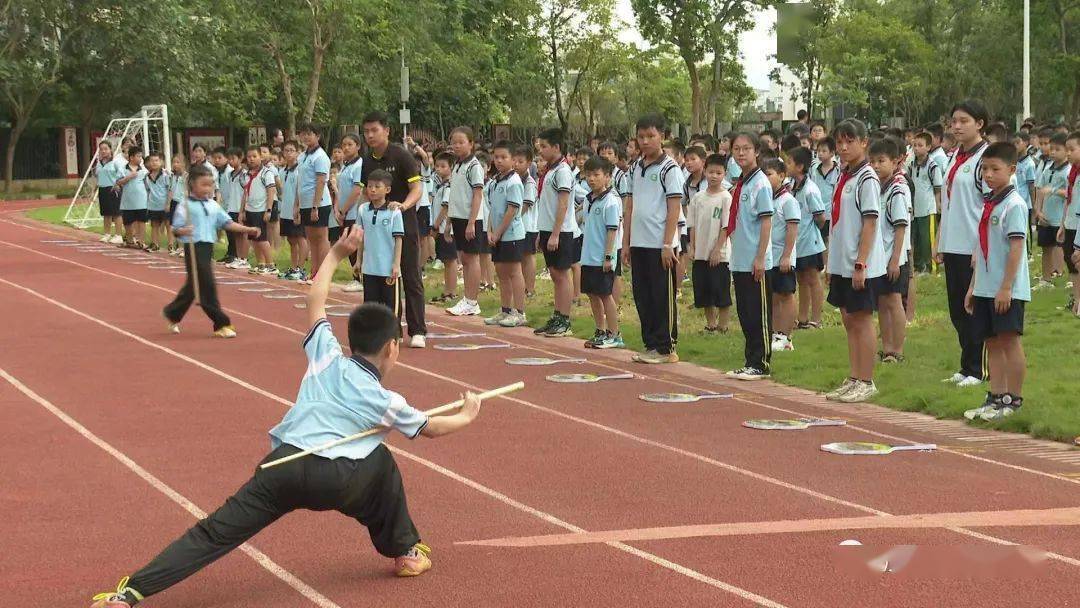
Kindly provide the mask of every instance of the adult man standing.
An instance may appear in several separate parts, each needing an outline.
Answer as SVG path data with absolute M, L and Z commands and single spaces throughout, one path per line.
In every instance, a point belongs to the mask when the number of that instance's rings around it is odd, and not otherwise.
M 376 111 L 367 114 L 363 119 L 362 128 L 368 151 L 363 160 L 361 181 L 366 183 L 367 177 L 374 170 L 381 169 L 390 173 L 393 178 L 391 189 L 387 198 L 390 209 L 401 209 L 405 233 L 402 245 L 401 269 L 405 295 L 405 313 L 408 332 L 411 337 L 407 345 L 413 348 L 424 348 L 426 344 L 425 303 L 420 264 L 420 249 L 417 205 L 422 195 L 422 184 L 418 166 L 411 153 L 402 146 L 390 142 L 389 119 L 385 113 Z

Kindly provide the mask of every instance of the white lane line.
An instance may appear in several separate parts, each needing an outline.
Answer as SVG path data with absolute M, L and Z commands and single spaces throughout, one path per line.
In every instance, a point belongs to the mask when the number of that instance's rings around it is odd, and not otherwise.
M 0 282 L 34 296 L 55 306 L 150 347 L 168 354 L 288 407 L 292 406 L 293 402 L 212 367 L 200 361 L 168 348 L 152 342 L 98 318 L 78 310 L 25 286 L 0 278 Z M 390 447 L 394 452 L 478 491 L 504 504 L 571 531 L 582 532 L 586 530 L 563 521 L 555 516 L 526 505 L 482 484 L 399 448 Z M 785 606 L 741 588 L 734 586 L 653 554 L 619 543 L 611 543 L 612 547 L 713 587 L 733 594 L 768 608 L 786 608 Z M 111 453 L 119 459 L 122 454 L 109 446 Z M 129 459 L 121 460 L 130 467 L 138 465 Z M 155 478 L 140 467 L 145 474 L 144 479 Z M 108 444 L 98 439 L 103 450 Z M 157 479 L 162 488 L 169 488 Z M 193 504 L 187 501 L 191 508 L 198 510 Z M 325 607 L 337 607 L 332 602 Z M 183 497 L 173 491 L 176 497 Z M 267 563 L 273 563 L 266 556 Z
M 93 433 L 58 407 L 39 395 L 1 367 L 0 376 L 16 389 L 48 411 L 69 427 L 114 458 L 153 487 L 199 520 L 206 518 L 207 514 L 187 498 L 166 484 L 122 452 Z M 274 561 L 268 556 L 246 542 L 240 546 L 240 550 L 250 557 L 262 567 L 318 606 L 325 608 L 342 608 Z
M 680 448 L 642 437 L 599 423 L 509 396 L 503 398 L 549 414 L 601 430 L 646 445 L 691 458 L 701 462 L 829 502 L 877 515 L 890 515 L 890 513 L 839 498 L 732 465 Z M 173 291 L 157 285 L 88 266 L 30 248 L 0 240 L 0 244 L 5 244 L 162 291 L 170 293 Z M 1080 479 L 1072 479 L 1024 467 L 954 451 L 942 449 L 948 452 L 988 463 L 1073 483 L 1080 484 Z M 403 367 L 465 388 L 482 390 L 481 387 L 417 367 L 399 363 Z M 960 528 L 947 528 L 956 533 L 1006 546 L 1018 544 L 1011 541 Z M 238 311 L 226 309 L 230 313 L 275 327 L 299 336 L 307 335 L 295 329 Z M 765 408 L 802 416 L 806 414 L 743 398 L 742 400 Z M 1048 553 L 1049 557 L 1080 567 L 1080 561 L 1054 553 Z M 850 425 L 848 426 L 882 437 L 903 441 L 909 440 Z M 660 378 L 656 380 L 700 390 L 707 390 L 695 386 Z M 560 356 L 564 354 L 522 345 L 537 351 Z M 611 369 L 621 369 L 610 365 L 598 364 Z M 215 368 L 210 370 L 219 373 Z

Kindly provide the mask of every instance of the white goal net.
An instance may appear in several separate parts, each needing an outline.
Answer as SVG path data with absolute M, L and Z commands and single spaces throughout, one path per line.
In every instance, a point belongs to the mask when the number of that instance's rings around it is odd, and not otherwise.
M 110 120 L 101 139 L 94 142 L 94 154 L 69 205 L 63 221 L 76 227 L 84 229 L 101 224 L 102 220 L 97 202 L 98 192 L 94 169 L 98 161 L 98 141 L 107 141 L 111 143 L 116 157 L 122 152 L 121 145 L 126 139 L 143 149 L 144 156 L 152 152 L 161 154 L 166 168 L 171 166 L 171 146 L 167 107 L 163 105 L 148 105 L 142 107 L 138 115 Z

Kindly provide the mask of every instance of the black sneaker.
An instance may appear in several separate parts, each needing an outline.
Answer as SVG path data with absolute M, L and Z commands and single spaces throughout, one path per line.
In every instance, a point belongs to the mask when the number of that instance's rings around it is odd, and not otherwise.
M 572 336 L 571 324 L 569 317 L 560 317 L 543 335 L 546 337 L 557 337 Z
M 558 318 L 554 315 L 549 318 L 545 324 L 535 329 L 534 330 L 534 335 L 542 335 L 547 333 L 553 326 L 557 322 Z
M 596 329 L 592 338 L 591 338 L 584 343 L 584 348 L 597 348 L 599 344 L 603 343 L 608 336 L 607 332 L 599 329 Z

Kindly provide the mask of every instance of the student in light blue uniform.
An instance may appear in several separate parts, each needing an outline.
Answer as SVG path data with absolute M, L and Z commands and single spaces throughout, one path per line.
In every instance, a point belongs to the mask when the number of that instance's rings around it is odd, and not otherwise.
M 825 222 L 820 227 L 822 238 L 827 246 L 835 189 L 841 174 L 839 163 L 835 161 L 836 143 L 832 136 L 826 136 L 817 143 L 815 160 L 809 171 L 809 178 L 819 190 L 825 207 Z
M 148 220 L 148 196 L 145 178 L 148 173 L 142 162 L 144 153 L 134 145 L 128 155 L 128 161 L 122 170 L 122 175 L 117 181 L 115 186 L 120 189 L 120 210 L 124 227 L 124 247 L 144 249 L 143 238 L 145 231 L 145 224 Z
M 300 145 L 294 141 L 286 141 L 282 149 L 282 166 L 279 170 L 282 187 L 282 191 L 279 197 L 280 221 L 280 235 L 288 241 L 290 253 L 290 267 L 280 277 L 287 280 L 300 281 L 305 279 L 303 264 L 307 257 L 307 244 L 300 218 L 300 211 L 298 207 L 298 177 L 299 169 L 297 161 Z
M 99 211 L 103 219 L 103 233 L 102 242 L 108 242 L 121 243 L 123 229 L 120 208 L 120 197 L 119 192 L 115 187 L 116 181 L 121 177 L 122 161 L 118 156 L 114 154 L 112 144 L 107 140 L 103 140 L 99 143 L 97 154 L 93 168 L 98 187 L 98 197 Z
M 760 143 L 757 135 L 750 132 L 740 132 L 730 139 L 732 157 L 738 162 L 741 172 L 732 195 L 731 211 L 726 229 L 731 245 L 730 266 L 738 316 L 744 339 L 744 364 L 742 368 L 727 372 L 728 377 L 743 380 L 756 380 L 768 377 L 771 373 L 772 298 L 771 278 L 774 266 L 770 239 L 774 212 L 771 183 L 757 164 L 757 155 Z
M 309 247 L 313 274 L 319 268 L 329 249 L 328 233 L 332 204 L 328 183 L 331 166 L 330 158 L 322 146 L 321 140 L 322 132 L 320 128 L 310 123 L 298 127 L 298 134 L 305 148 L 298 158 L 297 189 L 301 221 Z
M 558 129 L 547 129 L 538 135 L 538 152 L 546 164 L 546 170 L 538 181 L 537 215 L 538 245 L 543 253 L 546 267 L 550 273 L 554 292 L 554 311 L 545 324 L 535 329 L 534 333 L 551 337 L 572 335 L 570 316 L 574 287 L 571 267 L 578 262 L 575 255 L 575 241 L 580 232 L 573 208 L 574 175 L 564 152 L 563 132 Z
M 789 171 L 793 180 L 791 188 L 800 210 L 800 221 L 796 246 L 798 254 L 795 264 L 798 288 L 797 329 L 820 328 L 824 296 L 821 274 L 825 267 L 824 257 L 825 245 L 820 229 L 826 222 L 826 208 L 821 192 L 808 174 L 814 163 L 811 150 L 800 146 L 789 153 L 791 160 Z
M 1073 244 L 1080 225 L 1080 130 L 1067 134 L 1066 145 L 1067 159 L 1069 163 L 1069 171 L 1067 175 L 1065 192 L 1066 202 L 1062 226 L 1058 236 L 1062 246 L 1064 260 L 1072 287 L 1072 293 L 1070 299 L 1070 308 L 1075 315 L 1080 309 L 1080 273 L 1074 257 L 1075 249 Z
M 264 464 L 370 429 L 385 429 L 379 433 L 311 454 L 279 466 L 256 469 L 255 475 L 221 506 L 164 549 L 156 558 L 128 579 L 124 578 L 116 591 L 98 595 L 92 608 L 129 608 L 145 598 L 169 588 L 239 546 L 282 517 L 296 510 L 335 511 L 364 525 L 377 552 L 393 560 L 393 574 L 402 577 L 419 576 L 431 568 L 430 547 L 422 543 L 408 511 L 401 474 L 384 442 L 388 431 L 397 431 L 409 438 L 436 437 L 452 433 L 470 424 L 480 412 L 478 396 L 466 393 L 461 410 L 453 415 L 429 417 L 411 406 L 402 396 L 381 385 L 398 360 L 400 328 L 397 319 L 381 305 L 365 304 L 354 310 L 348 320 L 349 356 L 345 353 L 326 318 L 325 304 L 334 269 L 361 241 L 359 231 L 350 239 L 346 238 L 326 257 L 331 263 L 318 270 L 319 280 L 308 295 L 307 308 L 311 329 L 302 343 L 307 361 L 295 404 L 269 433 L 272 450 L 263 460 Z
M 189 166 L 183 153 L 178 152 L 173 154 L 172 163 L 172 171 L 169 177 L 169 201 L 166 216 L 166 231 L 168 235 L 169 254 L 175 256 L 183 254 L 183 249 L 176 240 L 171 229 L 172 219 L 176 209 L 181 203 L 187 199 L 187 171 Z
M 612 186 L 614 165 L 601 154 L 588 159 L 582 170 L 591 189 L 586 201 L 586 216 L 584 225 L 581 264 L 581 290 L 589 299 L 596 328 L 593 336 L 583 344 L 587 348 L 620 348 L 624 346 L 619 327 L 618 306 L 614 297 L 616 280 L 621 272 L 621 262 L 619 254 L 621 243 L 622 199 Z
M 1029 134 L 1024 132 L 1017 132 L 1013 137 L 1013 143 L 1017 150 L 1018 158 L 1014 179 L 1017 193 L 1027 204 L 1029 212 L 1033 213 L 1034 202 L 1037 192 L 1035 185 L 1036 177 L 1036 160 L 1027 152 L 1031 139 Z M 1028 246 L 1030 246 L 1030 239 L 1026 239 Z
M 881 184 L 881 197 L 882 213 L 879 222 L 883 250 L 886 261 L 886 273 L 879 285 L 877 305 L 881 344 L 880 358 L 883 363 L 898 363 L 904 360 L 904 348 L 907 320 L 903 298 L 909 295 L 911 272 L 908 261 L 911 194 L 907 177 L 903 174 L 901 162 L 904 148 L 901 142 L 890 136 L 871 143 L 869 154 L 871 164 Z
M 496 174 L 485 186 L 485 199 L 488 205 L 487 219 L 488 223 L 487 238 L 500 292 L 500 310 L 495 315 L 485 318 L 485 324 L 512 327 L 525 325 L 525 285 L 521 262 L 525 254 L 525 241 L 526 231 L 521 216 L 525 193 L 523 183 L 515 168 L 512 146 L 508 141 L 498 141 L 493 145 L 491 158 Z
M 383 170 L 375 170 L 369 174 L 364 194 L 367 201 L 360 206 L 357 215 L 357 221 L 364 229 L 364 240 L 358 252 L 361 257 L 365 303 L 376 302 L 384 304 L 400 319 L 401 313 L 400 298 L 401 254 L 404 235 L 404 221 L 400 210 L 388 208 L 386 198 L 393 181 L 392 175 Z
M 974 274 L 965 298 L 965 307 L 973 319 L 972 324 L 978 338 L 985 343 L 989 365 L 990 389 L 982 406 L 966 411 L 965 418 L 972 419 L 995 420 L 1009 416 L 1021 407 L 1026 363 L 1021 341 L 1024 328 L 1024 308 L 1031 297 L 1030 280 L 1024 242 L 1029 234 L 1027 206 L 1010 182 L 1016 164 L 1017 152 L 1013 144 L 1005 141 L 989 145 L 982 155 L 982 175 L 990 192 L 985 199 L 977 231 L 978 241 L 973 261 Z
M 773 320 L 774 332 L 770 335 L 772 351 L 790 351 L 794 349 L 791 338 L 796 319 L 795 293 L 797 288 L 796 277 L 797 242 L 801 213 L 797 199 L 791 194 L 786 163 L 781 158 L 769 158 L 763 164 L 763 170 L 769 182 L 773 200 L 773 214 L 770 234 L 771 252 L 775 265 L 770 280 L 773 299 Z
M 340 224 L 341 230 L 335 230 L 331 226 L 329 232 L 336 236 L 356 223 L 359 205 L 363 198 L 364 185 L 362 176 L 363 160 L 359 152 L 361 148 L 361 140 L 357 135 L 347 134 L 342 137 L 340 147 L 342 154 L 342 165 L 337 174 L 337 197 L 334 203 L 333 221 Z M 356 268 L 356 256 L 350 258 L 354 273 L 353 280 L 341 288 L 346 292 L 357 292 L 362 290 L 360 270 Z M 333 243 L 338 238 L 330 238 Z
M 166 237 L 168 230 L 166 223 L 170 201 L 170 188 L 172 180 L 168 172 L 163 169 L 164 162 L 160 154 L 151 152 L 146 162 L 148 172 L 144 180 L 147 191 L 147 201 L 148 217 L 151 224 L 151 237 L 147 247 L 147 251 L 157 251 L 161 249 L 161 245 L 167 245 L 168 241 Z
M 1050 286 L 1050 279 L 1060 275 L 1063 268 L 1063 253 L 1059 244 L 1059 238 L 1063 222 L 1070 168 L 1066 145 L 1068 137 L 1064 134 L 1054 134 L 1049 140 L 1047 162 L 1043 171 L 1036 183 L 1038 193 L 1035 205 L 1035 213 L 1038 226 L 1037 244 L 1043 249 L 1043 271 L 1037 288 Z

